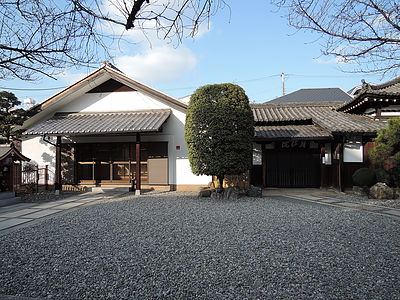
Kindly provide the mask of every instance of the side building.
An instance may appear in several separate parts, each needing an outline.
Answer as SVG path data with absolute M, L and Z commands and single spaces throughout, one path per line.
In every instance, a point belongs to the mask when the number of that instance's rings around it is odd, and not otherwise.
M 260 185 L 264 187 L 311 187 L 315 188 L 324 187 L 332 187 L 342 190 L 353 185 L 351 177 L 355 170 L 369 164 L 367 152 L 373 145 L 372 141 L 378 130 L 385 127 L 385 122 L 375 120 L 369 116 L 352 114 L 337 110 L 337 107 L 345 105 L 346 97 L 334 102 L 335 98 L 321 96 L 319 102 L 315 94 L 321 89 L 315 89 L 310 96 L 311 101 L 306 102 L 309 91 L 305 94 L 301 93 L 302 99 L 298 101 L 293 100 L 287 101 L 273 101 L 262 104 L 252 104 L 255 123 L 255 130 L 253 164 L 251 180 L 253 185 Z M 354 100 L 348 96 L 349 102 Z
M 384 121 L 389 118 L 400 117 L 400 77 L 381 84 L 374 84 L 363 81 L 361 87 L 359 87 L 353 100 L 345 103 L 338 108 L 338 111 L 354 114 L 361 114 L 370 116 L 375 119 Z

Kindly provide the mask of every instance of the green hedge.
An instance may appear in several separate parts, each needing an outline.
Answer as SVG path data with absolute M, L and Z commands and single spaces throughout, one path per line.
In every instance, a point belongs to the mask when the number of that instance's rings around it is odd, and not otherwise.
M 374 185 L 377 181 L 376 180 L 376 175 L 374 170 L 373 169 L 365 168 L 361 168 L 357 170 L 353 174 L 352 178 L 353 180 L 353 184 L 357 186 L 370 186 Z
M 385 183 L 389 186 L 392 186 L 393 184 L 393 179 L 390 173 L 384 169 L 382 169 L 384 168 L 374 169 L 376 177 L 376 182 L 381 182 Z
M 388 170 L 388 172 L 391 176 L 392 184 L 396 187 L 400 187 L 400 167 L 395 167 Z
M 395 167 L 388 170 L 381 168 L 377 169 L 361 168 L 355 171 L 352 177 L 354 185 L 359 186 L 371 186 L 378 182 L 382 182 L 386 184 L 391 187 L 400 187 L 400 167 Z

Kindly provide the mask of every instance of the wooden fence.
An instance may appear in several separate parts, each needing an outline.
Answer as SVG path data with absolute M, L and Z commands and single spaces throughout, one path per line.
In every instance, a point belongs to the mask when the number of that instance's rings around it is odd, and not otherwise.
M 21 192 L 27 192 L 31 193 L 49 189 L 49 184 L 50 176 L 53 175 L 49 170 L 48 165 L 42 167 L 38 166 L 33 166 L 29 165 L 29 167 L 24 167 L 18 166 L 18 171 L 17 168 L 14 172 L 14 190 Z

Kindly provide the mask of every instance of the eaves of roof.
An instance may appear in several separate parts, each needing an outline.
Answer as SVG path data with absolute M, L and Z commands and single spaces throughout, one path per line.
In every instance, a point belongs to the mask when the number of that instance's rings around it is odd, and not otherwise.
M 313 124 L 318 125 L 327 131 L 333 134 L 339 134 L 343 135 L 352 134 L 375 135 L 378 130 L 385 127 L 385 123 L 378 121 L 366 116 L 355 115 L 337 111 L 328 105 L 314 104 L 303 104 L 302 105 L 296 104 L 297 105 L 292 104 L 280 105 L 272 104 L 252 105 L 253 114 L 256 126 L 267 125 L 275 126 L 282 122 L 287 122 L 285 123 L 305 121 L 311 119 Z
M 279 125 L 259 126 L 255 126 L 255 140 L 271 141 L 284 139 L 287 140 L 330 140 L 334 138 L 330 133 L 319 126 L 311 124 L 312 125 Z
M 364 82 L 359 92 L 352 101 L 347 102 L 337 108 L 340 111 L 348 112 L 356 110 L 361 106 L 368 102 L 390 102 L 388 101 L 400 102 L 400 76 L 394 79 L 380 84 L 373 84 Z
M 166 121 L 170 115 L 171 109 L 163 109 L 161 110 L 133 111 L 131 112 L 103 112 L 67 113 L 57 114 L 47 120 L 37 123 L 32 127 L 25 131 L 23 135 L 52 135 L 69 136 L 92 135 L 115 134 L 128 134 L 142 132 L 159 132 L 162 126 Z

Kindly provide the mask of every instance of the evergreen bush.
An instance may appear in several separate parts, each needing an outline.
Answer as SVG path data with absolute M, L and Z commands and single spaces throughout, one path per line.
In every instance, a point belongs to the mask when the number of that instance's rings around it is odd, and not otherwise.
M 248 98 L 243 89 L 237 85 L 226 83 L 228 84 L 216 84 L 200 87 L 191 97 L 187 111 L 185 129 L 185 137 L 189 152 L 189 159 L 192 171 L 195 175 L 210 175 L 217 176 L 219 182 L 221 187 L 225 175 L 238 175 L 243 173 L 250 169 L 252 161 L 252 140 L 254 135 L 253 116 Z
M 394 167 L 388 170 L 389 175 L 390 174 L 392 182 L 395 187 L 400 187 L 400 167 Z
M 373 169 L 365 168 L 361 168 L 357 170 L 353 174 L 352 178 L 353 180 L 353 184 L 359 186 L 371 186 L 375 184 L 376 182 L 376 175 L 374 170 Z
M 378 134 L 374 141 L 376 145 L 369 153 L 371 159 L 375 165 L 383 167 L 389 163 L 391 166 L 396 167 L 400 166 L 400 118 L 394 118 L 388 120 L 386 128 L 379 130 Z
M 376 181 L 378 182 L 382 182 L 388 185 L 389 186 L 393 186 L 393 180 L 391 175 L 389 172 L 382 168 L 381 168 L 373 170 L 375 171 Z

